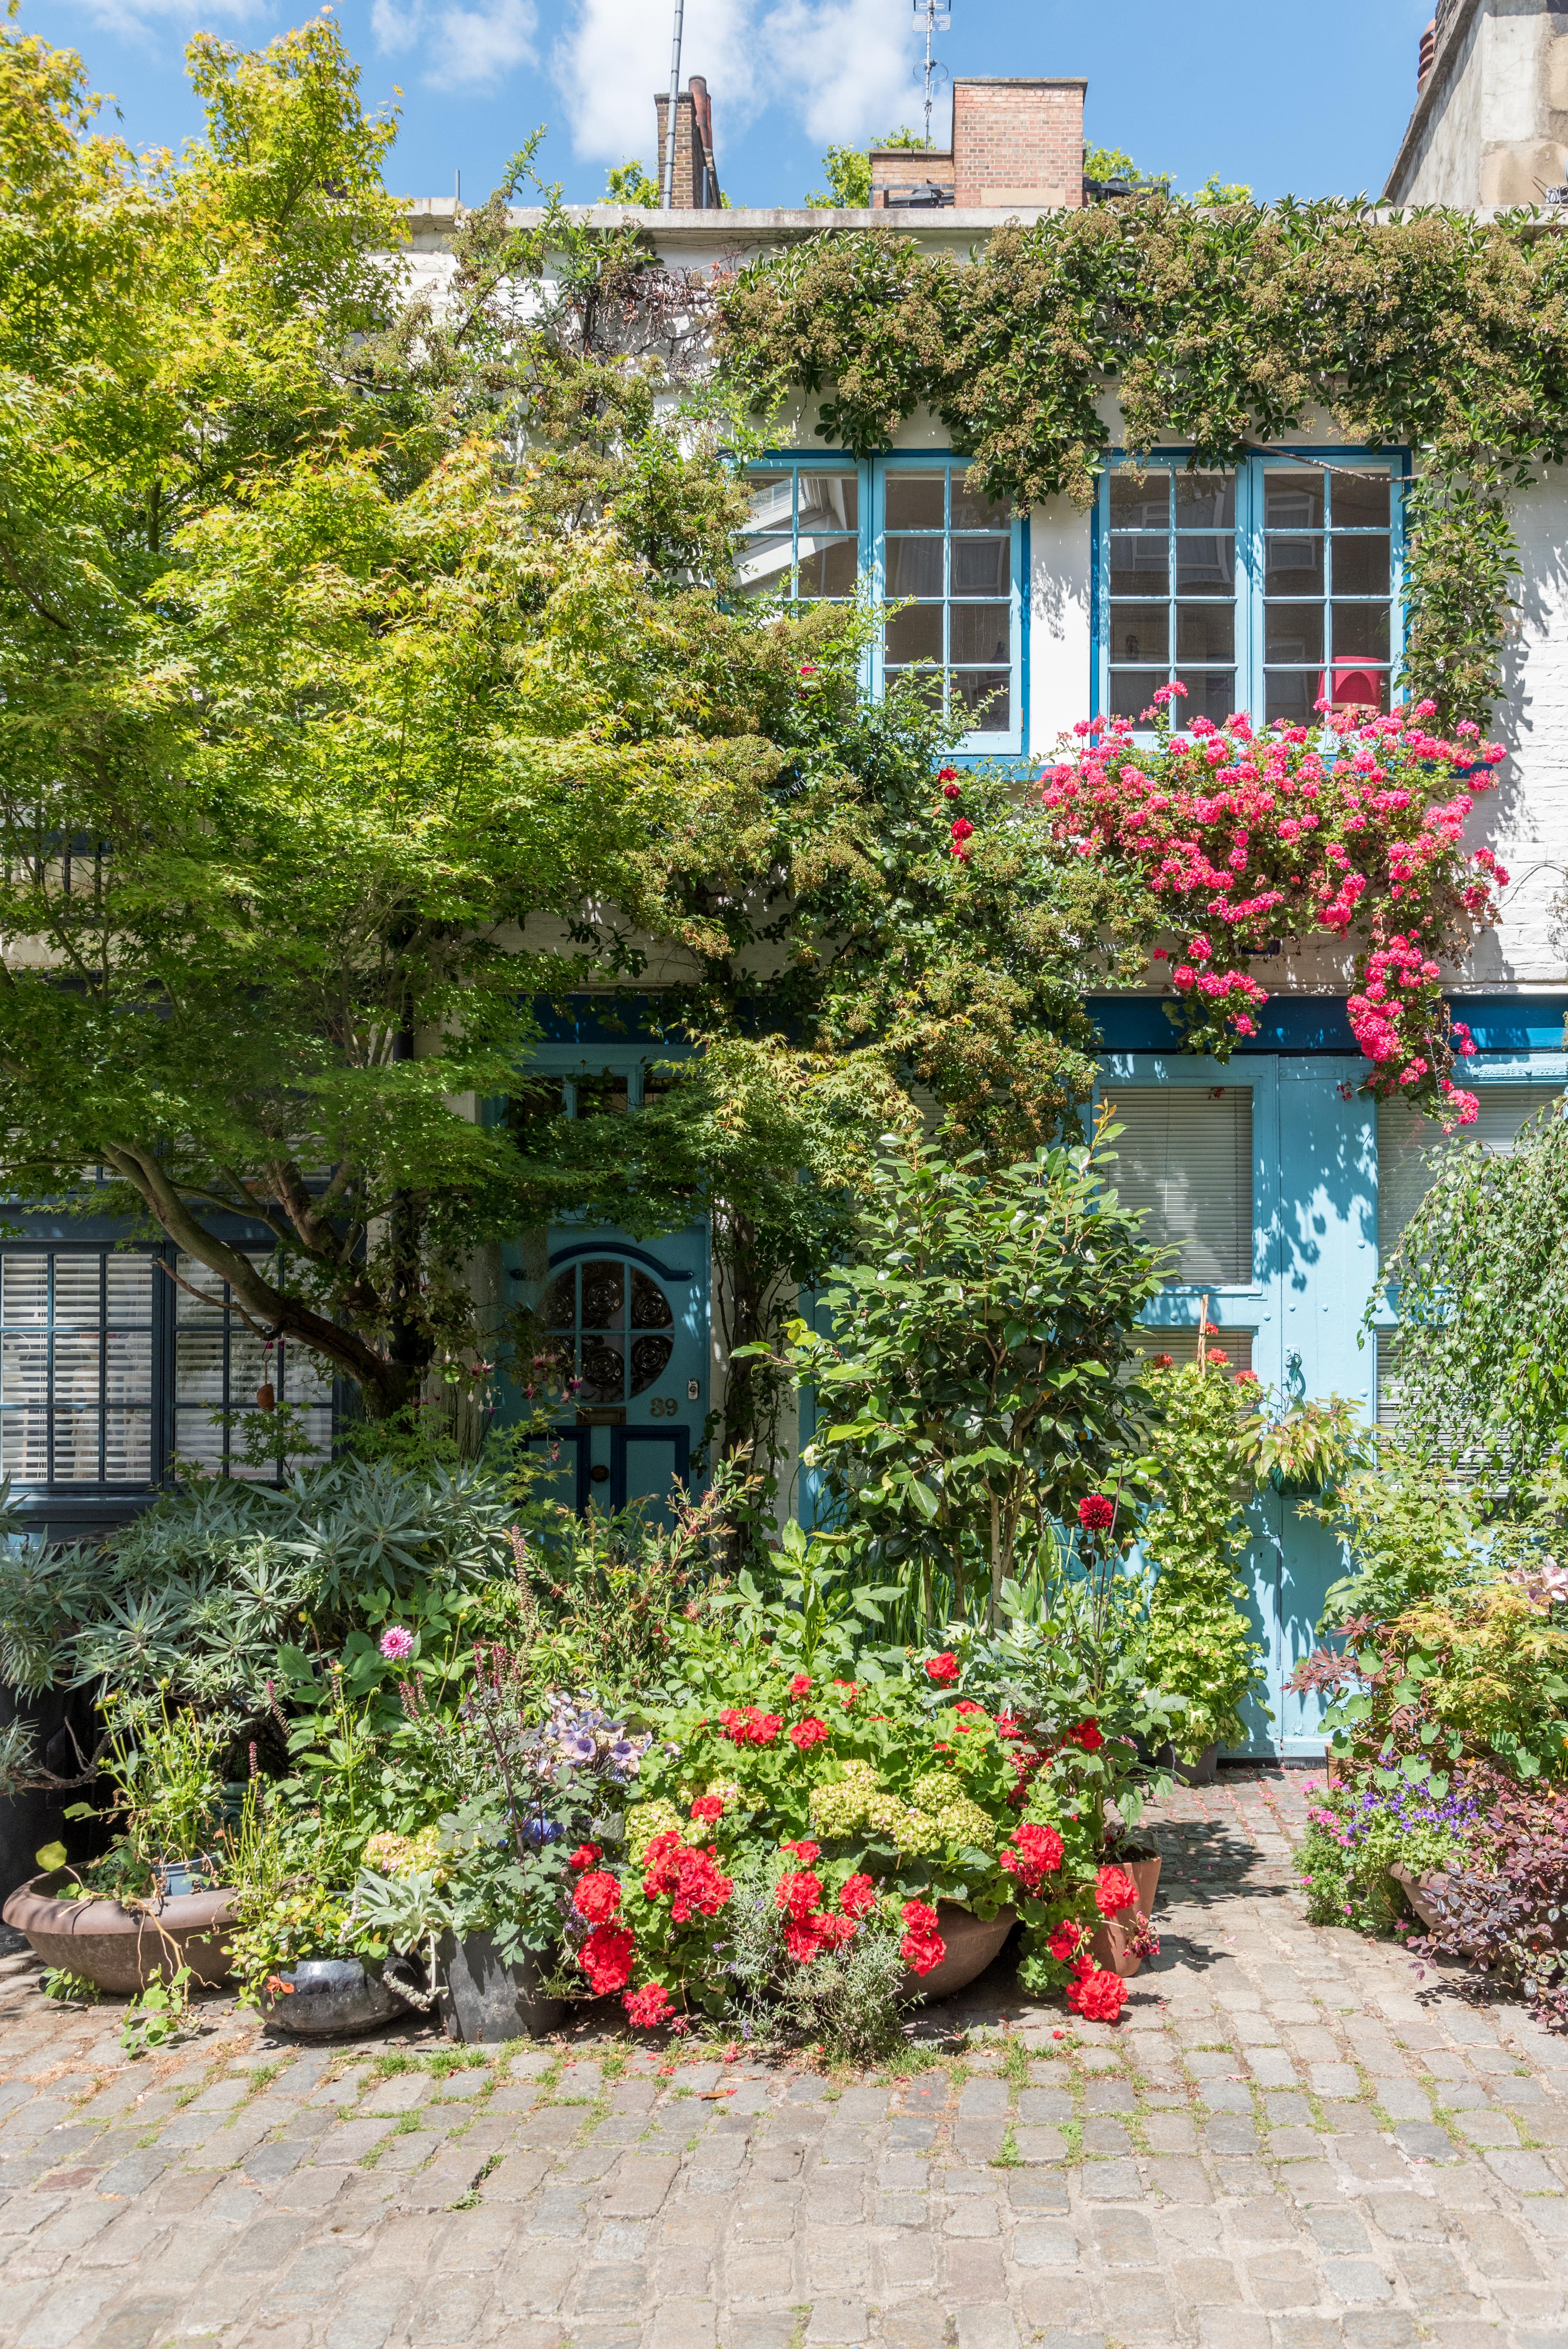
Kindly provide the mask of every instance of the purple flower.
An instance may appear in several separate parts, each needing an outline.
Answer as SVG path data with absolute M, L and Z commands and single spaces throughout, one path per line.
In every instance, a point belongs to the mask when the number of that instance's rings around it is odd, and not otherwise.
M 415 1643 L 414 1635 L 406 1628 L 397 1625 L 388 1628 L 379 1641 L 379 1653 L 386 1661 L 395 1662 L 405 1661 L 412 1654 Z

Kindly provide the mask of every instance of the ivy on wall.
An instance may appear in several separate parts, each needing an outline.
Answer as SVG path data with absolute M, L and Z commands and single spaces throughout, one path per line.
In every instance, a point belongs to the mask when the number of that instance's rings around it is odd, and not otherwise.
M 1087 509 L 1111 440 L 1101 406 L 1119 403 L 1123 447 L 1136 458 L 1166 435 L 1191 444 L 1198 465 L 1227 467 L 1260 445 L 1302 435 L 1314 413 L 1326 411 L 1347 440 L 1414 450 L 1416 474 L 1407 503 L 1405 684 L 1436 704 L 1439 725 L 1486 719 L 1497 696 L 1517 565 L 1509 494 L 1568 450 L 1568 243 L 1525 213 L 1483 223 L 1463 213 L 1429 210 L 1383 220 L 1347 201 L 1204 208 L 1147 193 L 1004 229 L 966 261 L 923 251 L 895 231 L 831 233 L 755 262 L 719 292 L 719 347 L 725 371 L 759 409 L 793 386 L 820 397 L 819 436 L 860 456 L 888 447 L 902 421 L 925 405 L 973 459 L 975 485 L 1026 506 L 1062 493 Z

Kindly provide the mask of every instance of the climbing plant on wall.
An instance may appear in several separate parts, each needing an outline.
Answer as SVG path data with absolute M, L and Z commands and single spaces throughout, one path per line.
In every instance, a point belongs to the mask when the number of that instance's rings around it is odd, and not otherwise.
M 1166 434 L 1191 444 L 1196 464 L 1220 468 L 1328 414 L 1347 440 L 1413 450 L 1416 476 L 1407 500 L 1406 683 L 1435 703 L 1439 725 L 1486 719 L 1495 698 L 1517 564 L 1507 496 L 1568 448 L 1568 251 L 1562 235 L 1523 213 L 1488 222 L 1447 211 L 1381 218 L 1353 202 L 1201 207 L 1146 191 L 1131 198 L 1005 228 L 966 260 L 922 251 L 888 231 L 830 233 L 753 263 L 719 294 L 720 351 L 730 378 L 760 406 L 791 385 L 820 397 L 819 435 L 861 456 L 889 445 L 899 425 L 923 404 L 972 456 L 976 486 L 1026 506 L 1062 493 L 1087 508 L 1111 439 L 1107 400 L 1120 405 L 1122 446 L 1136 458 Z

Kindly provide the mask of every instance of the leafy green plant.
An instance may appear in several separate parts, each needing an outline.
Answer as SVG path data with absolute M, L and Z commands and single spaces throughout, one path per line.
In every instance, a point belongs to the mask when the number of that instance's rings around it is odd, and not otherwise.
M 1145 1666 L 1151 1682 L 1186 1700 L 1178 1751 L 1192 1759 L 1210 1744 L 1243 1744 L 1248 1734 L 1239 1708 L 1264 1682 L 1263 1659 L 1243 1611 L 1246 1593 L 1237 1572 L 1248 1545 L 1241 1510 L 1258 1446 L 1259 1423 L 1254 1389 L 1230 1376 L 1222 1352 L 1212 1351 L 1192 1364 L 1152 1366 L 1146 1375 L 1161 1418 L 1150 1440 L 1149 1470 L 1155 1500 L 1140 1537 L 1155 1578 L 1150 1609 Z
M 41 1975 L 39 1986 L 45 1995 L 62 2003 L 97 2004 L 102 1994 L 99 1985 L 71 1969 L 46 1967 Z
M 194 1978 L 190 1968 L 181 1962 L 167 1979 L 157 1975 L 129 2002 L 123 2018 L 119 2040 L 123 2052 L 133 2060 L 181 2042 L 193 2027 L 190 1999 Z
M 784 1361 L 814 1397 L 820 1431 L 804 1457 L 826 1487 L 830 1526 L 872 1574 L 905 1579 L 924 1624 L 978 1612 L 995 1624 L 1003 1588 L 1045 1536 L 1046 1525 L 1099 1480 L 1132 1433 L 1141 1392 L 1130 1383 L 1139 1309 L 1161 1287 L 1155 1257 L 1107 1186 L 1108 1145 L 1102 1133 L 1092 1145 L 1059 1148 L 995 1173 L 975 1153 L 954 1162 L 918 1139 L 879 1164 L 855 1260 L 833 1274 L 826 1289 L 831 1335 L 793 1322 Z

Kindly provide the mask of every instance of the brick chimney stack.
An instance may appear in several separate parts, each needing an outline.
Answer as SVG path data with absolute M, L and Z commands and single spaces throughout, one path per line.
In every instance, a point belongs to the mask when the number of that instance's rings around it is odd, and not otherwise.
M 959 207 L 1048 206 L 1076 208 L 1082 205 L 1084 99 L 1088 82 L 1075 78 L 954 78 L 953 158 L 955 204 Z
M 693 74 L 686 90 L 679 92 L 676 108 L 673 208 L 678 211 L 720 209 L 721 200 L 714 156 L 711 102 L 705 78 Z M 667 90 L 655 95 L 659 186 L 662 201 L 666 171 L 669 101 Z

